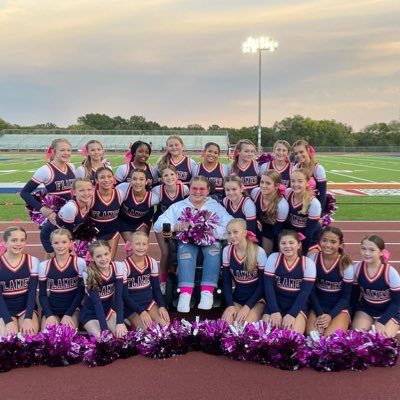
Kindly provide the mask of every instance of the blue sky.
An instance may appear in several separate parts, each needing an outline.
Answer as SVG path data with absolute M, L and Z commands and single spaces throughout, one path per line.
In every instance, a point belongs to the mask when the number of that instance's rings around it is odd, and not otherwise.
M 306 0 L 302 1 L 210 0 L 68 0 L 0 0 L 0 117 L 11 123 L 28 124 L 51 122 L 64 126 L 75 123 L 78 116 L 94 112 L 126 118 L 135 114 L 171 127 L 197 123 L 207 127 L 212 124 L 229 127 L 257 125 L 258 99 L 258 59 L 256 54 L 242 54 L 241 46 L 248 36 L 269 36 L 280 43 L 275 53 L 262 52 L 262 124 L 267 127 L 277 120 L 297 114 L 317 119 L 335 119 L 359 129 L 372 122 L 398 120 L 400 112 L 400 6 L 399 0 Z

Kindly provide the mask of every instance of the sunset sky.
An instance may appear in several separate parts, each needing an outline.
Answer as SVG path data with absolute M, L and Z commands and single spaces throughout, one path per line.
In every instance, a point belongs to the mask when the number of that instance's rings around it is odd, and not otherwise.
M 51 122 L 63 127 L 75 123 L 78 117 L 88 113 L 100 113 L 127 118 L 132 115 L 139 115 L 163 125 L 180 126 L 197 123 L 206 128 L 213 123 L 227 128 L 257 125 L 258 99 L 258 59 L 256 54 L 242 54 L 242 43 L 250 36 L 269 36 L 280 43 L 275 53 L 262 52 L 262 124 L 268 127 L 278 120 L 298 114 L 316 119 L 333 119 L 352 125 L 355 130 L 375 121 L 387 122 L 400 118 L 400 0 L 392 0 L 123 0 L 0 0 L 0 117 L 8 122 L 23 125 Z

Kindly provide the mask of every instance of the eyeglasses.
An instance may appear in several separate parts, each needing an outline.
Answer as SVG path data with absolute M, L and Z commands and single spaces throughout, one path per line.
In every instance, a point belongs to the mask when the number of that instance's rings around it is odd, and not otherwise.
M 201 187 L 201 188 L 194 187 L 190 187 L 190 191 L 193 192 L 205 193 L 208 189 L 206 188 Z

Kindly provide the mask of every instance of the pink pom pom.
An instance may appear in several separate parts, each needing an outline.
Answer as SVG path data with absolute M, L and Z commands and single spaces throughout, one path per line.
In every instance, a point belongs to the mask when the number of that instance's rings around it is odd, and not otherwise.
M 85 256 L 85 261 L 87 266 L 93 261 L 89 252 L 87 252 Z
M 88 153 L 86 145 L 83 145 L 81 149 L 81 154 L 86 157 L 87 155 L 88 157 Z
M 384 249 L 382 253 L 382 259 L 384 263 L 388 263 L 390 256 L 390 252 L 388 250 Z
M 49 146 L 47 150 L 46 149 L 45 158 L 50 161 L 52 159 L 53 153 L 53 149 Z
M 0 256 L 4 254 L 5 254 L 5 253 L 7 250 L 5 243 L 2 240 L 0 243 Z

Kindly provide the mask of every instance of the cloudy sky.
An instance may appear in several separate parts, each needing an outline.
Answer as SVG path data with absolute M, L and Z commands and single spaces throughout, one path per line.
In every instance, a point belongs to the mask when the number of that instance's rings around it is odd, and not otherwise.
M 87 113 L 104 113 L 111 116 L 120 115 L 125 118 L 135 114 L 171 127 L 198 123 L 206 128 L 212 124 L 228 127 L 256 126 L 258 107 L 258 58 L 256 54 L 242 54 L 242 43 L 250 36 L 267 35 L 280 43 L 277 52 L 262 52 L 262 124 L 267 127 L 277 120 L 297 114 L 317 119 L 333 119 L 350 124 L 357 130 L 374 121 L 388 122 L 400 118 L 400 0 L 113 0 L 0 0 L 0 118 L 12 123 L 27 124 L 51 122 L 63 127 L 74 123 L 78 117 Z

